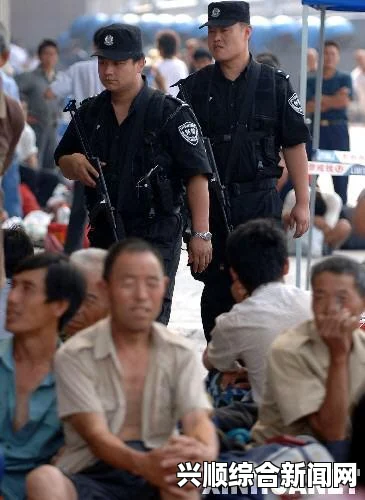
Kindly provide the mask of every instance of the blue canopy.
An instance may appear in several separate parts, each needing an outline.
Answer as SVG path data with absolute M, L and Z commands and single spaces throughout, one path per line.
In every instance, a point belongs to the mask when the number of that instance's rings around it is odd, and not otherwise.
M 365 0 L 302 0 L 302 4 L 311 6 L 315 8 L 325 7 L 327 10 L 346 11 L 352 11 L 365 12 Z

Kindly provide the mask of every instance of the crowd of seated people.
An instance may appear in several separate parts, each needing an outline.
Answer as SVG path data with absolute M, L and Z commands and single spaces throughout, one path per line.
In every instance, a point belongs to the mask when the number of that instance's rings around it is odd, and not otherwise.
M 365 268 L 356 260 L 340 255 L 325 258 L 312 266 L 311 294 L 284 283 L 288 268 L 288 253 L 284 231 L 269 220 L 258 219 L 239 226 L 228 238 L 227 252 L 232 278 L 232 293 L 236 301 L 231 311 L 218 318 L 202 360 L 191 342 L 155 321 L 159 314 L 167 282 L 160 255 L 152 246 L 142 240 L 130 239 L 116 244 L 106 251 L 91 248 L 76 252 L 69 258 L 61 254 L 34 253 L 31 245 L 10 264 L 5 326 L 10 335 L 0 340 L 0 454 L 5 467 L 0 483 L 0 493 L 6 499 L 33 500 L 120 499 L 193 500 L 201 498 L 202 492 L 189 482 L 181 489 L 177 484 L 177 466 L 182 462 L 228 461 L 227 449 L 235 461 L 254 460 L 256 455 L 270 460 L 271 440 L 277 440 L 283 448 L 290 438 L 300 446 L 299 437 L 316 441 L 323 451 L 323 460 L 349 461 L 356 451 L 350 443 L 352 410 L 365 392 L 365 332 L 358 329 L 359 317 L 365 308 Z M 237 379 L 246 382 L 241 400 L 217 407 L 208 395 L 204 384 L 205 367 L 208 371 L 221 374 L 215 383 L 234 388 Z M 245 447 L 233 439 L 222 441 L 222 427 L 225 432 L 244 428 L 247 432 Z M 14 249 L 23 235 L 11 234 Z M 238 498 L 252 498 L 243 492 Z M 207 498 L 215 498 L 220 493 L 212 493 Z

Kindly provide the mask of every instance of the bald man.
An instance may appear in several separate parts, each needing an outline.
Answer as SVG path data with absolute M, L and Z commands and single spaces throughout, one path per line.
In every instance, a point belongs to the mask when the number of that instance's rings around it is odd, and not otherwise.
M 106 250 L 95 248 L 90 248 L 77 251 L 72 254 L 70 258 L 71 262 L 82 272 L 86 280 L 87 284 L 86 296 L 80 307 L 72 319 L 67 325 L 64 331 L 65 338 L 68 338 L 80 331 L 94 324 L 108 315 L 109 311 L 109 305 L 105 290 L 102 286 L 102 278 L 105 259 L 107 254 Z
M 307 69 L 308 73 L 316 73 L 316 72 L 318 68 L 318 54 L 317 50 L 313 48 L 309 48 L 307 52 Z

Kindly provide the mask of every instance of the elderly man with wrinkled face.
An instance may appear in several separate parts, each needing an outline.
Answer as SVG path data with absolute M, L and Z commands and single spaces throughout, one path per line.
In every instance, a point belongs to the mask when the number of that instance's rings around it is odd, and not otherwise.
M 109 311 L 109 304 L 105 289 L 102 285 L 102 278 L 105 258 L 107 254 L 106 250 L 94 248 L 89 248 L 77 251 L 72 254 L 69 260 L 83 273 L 87 285 L 86 296 L 80 307 L 74 316 L 64 329 L 64 335 L 67 339 L 80 331 L 94 324 L 108 315 Z

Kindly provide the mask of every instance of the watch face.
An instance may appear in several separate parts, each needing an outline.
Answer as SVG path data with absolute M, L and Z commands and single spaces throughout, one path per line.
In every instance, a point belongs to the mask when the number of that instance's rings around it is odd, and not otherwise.
M 207 241 L 211 240 L 212 236 L 213 235 L 209 232 L 206 232 L 202 234 L 203 239 L 207 240 Z

